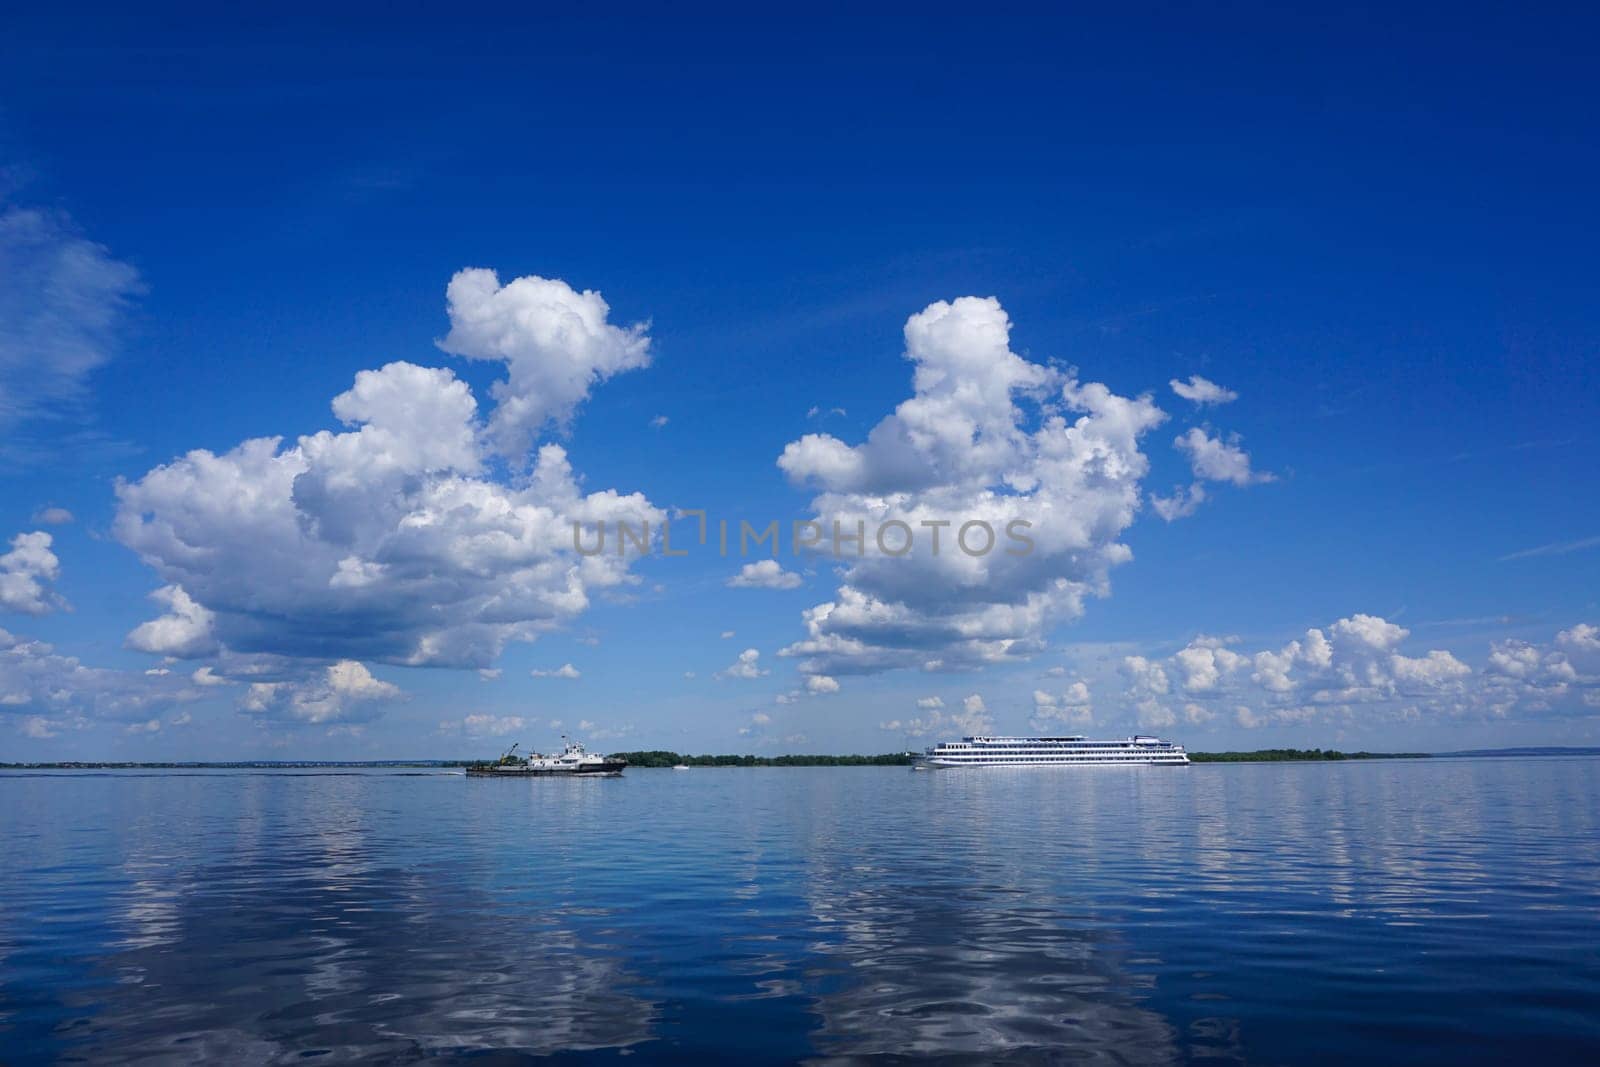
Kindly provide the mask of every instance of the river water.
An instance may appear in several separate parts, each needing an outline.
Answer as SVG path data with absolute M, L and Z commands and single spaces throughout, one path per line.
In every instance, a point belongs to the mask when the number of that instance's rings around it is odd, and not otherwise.
M 898 768 L 632 770 L 619 779 L 503 781 L 407 770 L 0 773 L 0 1062 L 113 1061 L 265 1063 L 456 1058 L 771 1063 L 884 1056 L 1066 1063 L 1600 1063 L 1600 758 L 1528 758 L 917 773 Z

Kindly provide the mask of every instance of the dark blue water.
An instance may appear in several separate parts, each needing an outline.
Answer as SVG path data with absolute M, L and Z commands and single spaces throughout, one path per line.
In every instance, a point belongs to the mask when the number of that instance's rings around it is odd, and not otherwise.
M 903 1054 L 993 1061 L 1335 1063 L 1600 1062 L 1600 759 L 1525 759 L 921 774 L 887 768 L 632 771 L 618 780 L 504 781 L 412 772 L 0 774 L 0 1061 L 322 1062 L 468 1057 L 754 1063 Z

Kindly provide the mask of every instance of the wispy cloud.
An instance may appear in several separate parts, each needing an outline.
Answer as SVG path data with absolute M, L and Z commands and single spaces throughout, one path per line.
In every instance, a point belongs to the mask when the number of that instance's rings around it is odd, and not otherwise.
M 144 288 L 134 268 L 113 258 L 106 248 L 79 235 L 71 219 L 63 213 L 26 208 L 0 208 L 0 277 L 6 277 L 6 292 L 0 295 L 0 426 L 11 427 L 38 419 L 57 419 L 80 414 L 86 398 L 89 375 L 114 355 L 127 309 Z
M 1187 382 L 1176 379 L 1170 380 L 1169 386 L 1179 396 L 1200 406 L 1227 404 L 1239 398 L 1237 393 L 1197 374 L 1190 376 Z
M 1500 562 L 1544 556 L 1562 555 L 1600 546 L 1600 536 L 1596 536 L 1567 542 L 1552 543 L 1518 551 L 1499 557 Z

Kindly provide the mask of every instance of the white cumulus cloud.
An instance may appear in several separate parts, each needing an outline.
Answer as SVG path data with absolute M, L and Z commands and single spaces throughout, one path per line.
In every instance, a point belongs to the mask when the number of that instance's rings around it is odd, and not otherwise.
M 1187 381 L 1172 379 L 1169 383 L 1172 390 L 1180 397 L 1201 406 L 1225 404 L 1238 399 L 1237 393 L 1196 374 L 1190 376 Z
M 41 531 L 18 533 L 10 540 L 11 550 L 0 556 L 0 610 L 35 615 L 43 615 L 63 605 L 64 601 L 48 587 L 60 574 L 59 560 L 52 550 L 53 536 Z
M 1169 523 L 1195 514 L 1209 496 L 1201 483 L 1194 483 L 1186 488 L 1179 487 L 1169 496 L 1163 497 L 1152 494 L 1149 499 L 1153 509 L 1160 518 Z
M 913 394 L 873 428 L 862 443 L 850 445 L 829 434 L 808 434 L 787 445 L 777 463 L 792 481 L 820 489 L 812 504 L 831 550 L 834 522 L 849 537 L 863 524 L 868 547 L 860 555 L 841 541 L 843 581 L 832 599 L 804 611 L 805 637 L 782 651 L 799 659 L 801 673 L 833 676 L 905 668 L 956 671 L 1038 652 L 1050 625 L 1080 616 L 1087 598 L 1108 593 L 1110 569 L 1132 557 L 1118 537 L 1137 515 L 1147 462 L 1138 439 L 1166 418 L 1148 397 L 1123 398 L 1104 386 L 1024 359 L 1009 349 L 1010 321 L 997 299 L 965 297 L 931 305 L 907 320 L 906 355 L 913 366 Z M 889 520 L 905 522 L 915 536 L 911 551 L 902 556 L 876 550 L 873 531 Z M 960 528 L 968 522 L 988 522 L 998 544 L 988 553 L 968 553 L 956 544 Z M 1005 535 L 1012 520 L 1024 520 L 1031 549 Z M 888 550 L 902 546 L 905 533 L 888 536 Z M 978 530 L 971 545 L 985 542 Z
M 550 443 L 538 448 L 531 471 L 509 483 L 490 474 L 486 438 L 499 431 L 480 419 L 471 390 L 446 369 L 395 363 L 357 375 L 352 388 L 334 399 L 332 408 L 348 429 L 301 436 L 291 445 L 276 437 L 248 440 L 223 454 L 198 449 L 119 486 L 115 533 L 167 582 L 170 613 L 133 631 L 131 646 L 178 657 L 203 654 L 210 640 L 227 651 L 317 660 L 343 659 L 425 666 L 488 668 L 510 641 L 528 641 L 581 615 L 594 594 L 636 583 L 628 559 L 612 553 L 583 557 L 574 548 L 573 525 L 660 523 L 664 515 L 640 494 L 581 490 L 564 448 Z M 504 343 L 536 362 L 513 338 Z
M 752 679 L 764 676 L 770 672 L 759 666 L 760 651 L 751 647 L 741 652 L 735 662 L 723 670 L 716 673 L 713 677 L 719 680 L 727 678 L 740 679 Z
M 0 715 L 33 714 L 57 728 L 63 723 L 100 719 L 118 721 L 147 720 L 152 712 L 199 697 L 201 692 L 182 676 L 166 671 L 156 674 L 85 666 L 77 657 L 58 654 L 48 643 L 20 638 L 0 629 Z
M 573 680 L 578 679 L 581 675 L 580 671 L 572 664 L 568 662 L 555 669 L 533 669 L 530 673 L 533 678 L 551 678 Z
M 505 362 L 509 376 L 492 388 L 497 407 L 487 429 L 501 454 L 516 462 L 526 454 L 530 444 L 549 423 L 566 424 L 594 385 L 622 372 L 650 364 L 650 341 L 643 323 L 622 327 L 609 323 L 610 307 L 597 290 L 576 291 L 564 281 L 529 275 L 501 285 L 494 270 L 463 269 L 448 283 L 447 298 L 451 330 L 438 344 L 444 351 L 470 359 Z
M 924 698 L 917 701 L 918 708 L 927 714 L 903 720 L 897 719 L 881 722 L 878 727 L 884 731 L 903 734 L 909 737 L 929 737 L 979 735 L 993 733 L 993 719 L 981 695 L 974 693 L 964 698 L 960 712 L 945 714 L 940 698 Z
M 784 590 L 796 588 L 803 583 L 800 575 L 786 570 L 775 560 L 767 559 L 744 565 L 739 573 L 727 580 L 727 586 L 731 588 L 755 588 Z
M 1250 456 L 1240 446 L 1237 434 L 1226 439 L 1210 436 L 1200 427 L 1193 427 L 1175 439 L 1174 446 L 1188 456 L 1193 473 L 1197 479 L 1230 483 L 1241 487 L 1275 480 L 1275 476 L 1269 473 L 1252 471 Z
M 1237 639 L 1199 636 L 1165 660 L 1130 655 L 1122 662 L 1129 684 L 1126 694 L 1143 727 L 1169 726 L 1181 717 L 1190 724 L 1204 724 L 1218 717 L 1211 701 L 1224 701 L 1234 709 L 1234 722 L 1245 727 L 1349 717 L 1359 709 L 1372 709 L 1375 715 L 1422 707 L 1455 711 L 1475 700 L 1471 668 L 1447 650 L 1435 649 L 1414 657 L 1400 651 L 1408 630 L 1378 616 L 1355 613 L 1324 628 L 1310 628 L 1303 636 L 1278 647 L 1251 652 L 1236 648 Z
M 191 676 L 192 684 L 203 687 L 216 687 L 231 684 L 231 680 L 215 673 L 214 668 L 207 664 L 195 670 Z
M 304 725 L 315 725 L 369 721 L 381 713 L 381 706 L 403 696 L 399 687 L 376 678 L 364 664 L 353 660 L 341 660 L 296 681 L 260 682 L 251 684 L 240 702 L 240 710 L 261 720 Z
M 213 613 L 196 602 L 178 585 L 162 587 L 151 594 L 151 598 L 169 609 L 163 615 L 141 624 L 128 634 L 126 641 L 128 647 L 153 654 L 181 658 L 194 658 L 210 655 L 217 651 L 217 643 L 212 631 Z
M 1030 728 L 1041 732 L 1067 726 L 1077 727 L 1086 726 L 1093 721 L 1093 710 L 1090 692 L 1086 683 L 1080 680 L 1071 684 L 1064 692 L 1057 693 L 1036 689 L 1032 695 L 1034 711 L 1030 721 Z

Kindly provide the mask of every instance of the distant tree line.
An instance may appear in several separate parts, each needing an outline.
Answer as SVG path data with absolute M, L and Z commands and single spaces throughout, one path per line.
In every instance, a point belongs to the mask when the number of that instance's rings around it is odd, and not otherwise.
M 0 769 L 19 770 L 114 770 L 151 769 L 195 770 L 208 769 L 298 769 L 337 768 L 405 768 L 416 767 L 447 768 L 464 766 L 469 761 L 455 760 L 367 760 L 363 761 L 337 760 L 250 760 L 246 761 L 65 761 L 0 763 Z
M 912 763 L 912 757 L 904 752 L 875 755 L 790 755 L 768 756 L 744 755 L 692 755 L 663 750 L 643 751 L 608 753 L 611 757 L 625 759 L 631 767 L 669 768 L 679 764 L 698 767 L 792 767 L 815 766 L 904 766 Z
M 1348 753 L 1335 750 L 1311 749 L 1268 749 L 1264 750 L 1229 752 L 1189 752 L 1191 762 L 1267 762 L 1290 761 L 1327 761 L 1408 758 L 1427 758 L 1429 753 L 1378 753 L 1362 751 Z
M 611 754 L 626 760 L 631 767 L 668 768 L 681 764 L 697 767 L 904 766 L 912 764 L 912 754 L 902 752 L 872 755 L 689 755 L 666 750 L 648 750 Z M 303 761 L 165 762 L 73 761 L 26 763 L 0 763 L 0 769 L 272 769 L 362 767 L 460 767 L 483 761 L 441 760 Z M 1268 749 L 1236 752 L 1189 752 L 1191 762 L 1226 762 L 1327 761 L 1429 757 L 1429 753 L 1402 753 L 1346 752 L 1318 749 Z
M 688 755 L 666 750 L 611 753 L 625 760 L 633 767 L 662 768 L 680 764 L 703 767 L 832 766 L 904 766 L 912 763 L 912 754 L 896 753 L 876 755 L 792 755 L 770 756 L 740 755 Z M 1320 749 L 1270 749 L 1242 752 L 1190 752 L 1192 762 L 1244 762 L 1323 761 L 1399 758 L 1425 758 L 1428 753 L 1376 753 L 1363 751 L 1350 753 Z

